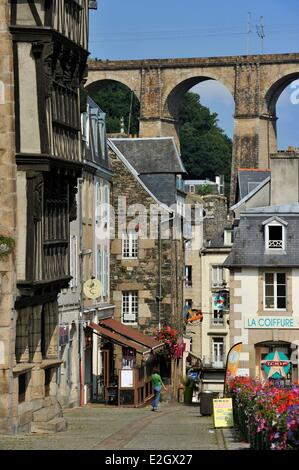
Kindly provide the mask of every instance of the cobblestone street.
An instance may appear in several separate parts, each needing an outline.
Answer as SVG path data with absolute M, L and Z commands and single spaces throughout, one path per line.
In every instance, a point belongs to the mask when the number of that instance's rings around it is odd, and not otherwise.
M 158 413 L 152 413 L 150 407 L 137 409 L 120 408 L 98 405 L 90 405 L 84 408 L 79 408 L 65 411 L 68 427 L 67 431 L 56 434 L 38 435 L 13 436 L 0 436 L 0 450 L 7 450 L 140 450 L 221 450 L 237 448 L 242 448 L 242 444 L 233 443 L 231 432 L 213 429 L 212 417 L 201 417 L 198 406 L 173 405 L 162 403 Z

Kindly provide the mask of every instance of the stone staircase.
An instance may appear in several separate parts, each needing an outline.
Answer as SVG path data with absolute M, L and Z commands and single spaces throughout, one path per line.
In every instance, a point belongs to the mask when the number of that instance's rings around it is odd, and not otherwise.
M 67 426 L 66 420 L 63 416 L 62 409 L 60 405 L 54 397 L 48 397 L 44 399 L 43 407 L 33 413 L 33 420 L 31 424 L 31 433 L 38 433 L 43 434 L 60 432 L 66 430 Z

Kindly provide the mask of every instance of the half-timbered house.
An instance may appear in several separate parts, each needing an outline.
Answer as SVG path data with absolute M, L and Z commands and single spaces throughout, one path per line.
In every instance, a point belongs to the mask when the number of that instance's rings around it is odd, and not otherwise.
M 10 30 L 13 46 L 15 109 L 15 156 L 17 167 L 17 242 L 16 246 L 17 272 L 17 289 L 14 308 L 11 312 L 11 340 L 8 344 L 11 366 L 7 379 L 8 411 L 6 422 L 6 432 L 39 431 L 49 430 L 55 431 L 64 429 L 65 424 L 57 398 L 57 369 L 60 364 L 58 352 L 58 308 L 57 297 L 62 288 L 67 287 L 71 278 L 69 258 L 70 248 L 70 223 L 76 216 L 76 202 L 77 180 L 82 174 L 82 161 L 80 113 L 85 107 L 83 87 L 88 53 L 88 0 L 11 0 Z

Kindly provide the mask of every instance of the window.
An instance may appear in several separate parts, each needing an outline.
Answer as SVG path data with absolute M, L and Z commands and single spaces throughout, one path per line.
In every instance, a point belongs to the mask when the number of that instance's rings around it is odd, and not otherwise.
M 98 246 L 97 248 L 96 263 L 96 277 L 102 284 L 103 282 L 103 260 L 102 251 L 102 247 Z
M 188 309 L 192 308 L 193 304 L 193 303 L 192 299 L 185 299 L 185 308 Z
M 213 348 L 213 365 L 216 367 L 223 367 L 224 363 L 224 339 L 221 337 L 214 337 L 212 338 Z
M 194 193 L 195 191 L 195 186 L 194 185 L 190 185 L 189 188 L 191 193 Z
M 122 293 L 122 322 L 125 323 L 137 323 L 138 317 L 138 291 L 128 291 Z
M 285 235 L 286 225 L 282 220 L 282 223 L 276 220 L 271 220 L 271 222 L 265 225 L 265 246 L 266 250 L 281 250 L 285 249 Z
M 27 381 L 27 374 L 20 374 L 18 380 L 18 402 L 21 403 L 25 402 L 26 397 Z
M 219 310 L 214 310 L 213 313 L 213 325 L 224 325 L 224 318 L 223 311 Z
M 103 247 L 104 246 L 97 246 L 96 259 L 96 278 L 101 282 L 102 288 L 102 296 L 107 298 L 109 295 L 109 259 L 110 261 L 109 251 L 107 246 Z
M 223 287 L 224 281 L 224 268 L 221 266 L 216 266 L 212 267 L 212 286 L 215 287 Z
M 134 232 L 130 232 L 128 233 L 124 233 L 122 239 L 123 243 L 122 248 L 122 254 L 123 258 L 127 258 L 134 259 L 138 258 L 138 248 L 139 242 L 138 237 L 138 233 Z
M 185 287 L 192 287 L 192 266 L 185 266 Z
M 272 310 L 286 310 L 286 273 L 265 273 L 264 278 L 264 283 L 265 287 L 264 292 L 264 308 L 267 310 L 271 309 Z
M 49 368 L 46 368 L 45 371 L 45 380 L 44 384 L 45 390 L 45 397 L 49 397 L 51 392 L 51 384 L 53 373 L 53 369 Z
M 231 246 L 233 243 L 233 230 L 224 230 L 224 245 L 227 246 Z
M 95 198 L 95 203 L 96 207 L 95 210 L 96 224 L 98 224 L 99 226 L 101 219 L 101 209 L 102 197 L 101 190 L 102 190 L 100 182 L 97 182 L 96 185 L 95 189 L 96 193 Z
M 136 363 L 136 351 L 126 347 L 123 347 L 122 350 L 122 367 L 131 369 L 135 367 Z
M 92 137 L 94 145 L 94 153 L 97 158 L 99 155 L 99 141 L 98 136 L 99 138 L 98 131 L 98 123 L 97 116 L 91 116 L 92 133 Z

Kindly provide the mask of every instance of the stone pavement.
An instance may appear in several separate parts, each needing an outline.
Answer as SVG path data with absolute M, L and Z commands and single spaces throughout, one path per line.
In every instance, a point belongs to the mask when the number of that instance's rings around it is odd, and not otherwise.
M 228 430 L 224 431 L 213 428 L 212 416 L 202 417 L 199 412 L 199 406 L 186 406 L 182 404 L 175 404 L 161 403 L 157 413 L 152 412 L 150 407 L 137 409 L 116 407 L 101 405 L 89 405 L 83 408 L 79 408 L 63 411 L 68 423 L 67 431 L 56 434 L 38 435 L 34 434 L 18 436 L 0 436 L 0 450 L 136 450 L 214 450 L 239 449 L 244 447 L 241 443 L 235 442 L 232 432 Z

